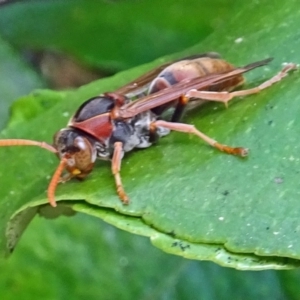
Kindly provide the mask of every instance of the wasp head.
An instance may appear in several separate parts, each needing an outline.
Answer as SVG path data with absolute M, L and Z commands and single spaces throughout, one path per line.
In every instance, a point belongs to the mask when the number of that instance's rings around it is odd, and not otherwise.
M 92 141 L 82 133 L 75 129 L 70 128 L 66 128 L 57 132 L 54 137 L 54 147 L 57 149 L 59 158 L 66 161 L 66 170 L 70 173 L 71 177 L 83 178 L 90 173 L 94 165 L 97 156 L 95 147 L 93 145 Z

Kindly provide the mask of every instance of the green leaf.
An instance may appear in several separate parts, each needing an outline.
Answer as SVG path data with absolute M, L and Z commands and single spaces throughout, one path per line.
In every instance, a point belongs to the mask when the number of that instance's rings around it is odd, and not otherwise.
M 0 261 L 1 272 L 0 277 L 1 298 L 8 300 L 13 300 L 17 297 L 23 300 L 38 299 L 110 299 L 170 299 L 174 300 L 187 299 L 195 299 L 195 294 L 200 300 L 226 299 L 298 299 L 299 291 L 299 270 L 276 272 L 272 271 L 250 272 L 240 272 L 233 269 L 223 268 L 211 263 L 188 260 L 181 257 L 167 254 L 151 246 L 149 239 L 124 232 L 87 215 L 79 214 L 71 218 L 61 217 L 50 222 L 42 218 L 35 218 L 24 235 L 13 256 L 4 262 Z
M 212 32 L 215 27 L 224 22 L 230 16 L 235 0 L 208 0 L 204 1 L 190 0 L 188 6 L 184 0 L 175 1 L 169 0 L 119 1 L 115 4 L 109 1 L 65 0 L 63 1 L 32 1 L 25 3 L 19 3 L 1 8 L 0 15 L 0 32 L 11 42 L 23 48 L 48 49 L 63 51 L 72 55 L 90 65 L 105 68 L 125 69 L 143 63 L 148 62 L 160 56 L 182 50 L 198 42 Z
M 3 40 L 0 35 L 0 89 L 1 93 L 0 112 L 0 128 L 3 128 L 8 120 L 8 111 L 10 106 L 15 99 L 23 95 L 27 94 L 34 89 L 45 87 L 42 81 L 32 69 L 21 60 L 19 56 L 11 47 L 8 43 Z
M 298 87 L 300 80 L 299 73 L 295 72 L 276 85 L 260 94 L 231 102 L 228 111 L 220 104 L 209 104 L 202 109 L 189 113 L 184 120 L 221 142 L 232 145 L 240 145 L 251 148 L 250 156 L 246 159 L 228 156 L 208 147 L 195 137 L 174 133 L 161 140 L 159 144 L 149 149 L 132 152 L 125 156 L 122 167 L 123 183 L 132 200 L 129 206 L 123 206 L 117 198 L 109 164 L 101 161 L 85 182 L 72 181 L 60 186 L 57 191 L 57 200 L 74 200 L 68 203 L 75 210 L 87 212 L 85 201 L 89 204 L 87 213 L 95 215 L 107 210 L 111 223 L 130 231 L 134 228 L 139 227 L 138 234 L 150 236 L 153 244 L 168 252 L 196 259 L 210 259 L 225 265 L 243 269 L 289 268 L 299 266 L 300 242 L 298 238 L 300 227 L 298 215 L 299 205 L 298 176 L 299 161 L 298 130 L 299 96 Z M 298 62 L 297 51 L 300 41 L 296 38 L 300 12 L 297 1 L 289 0 L 287 8 L 282 10 L 280 4 L 267 1 L 252 4 L 228 25 L 201 44 L 187 51 L 183 55 L 206 51 L 212 49 L 221 53 L 230 61 L 240 65 L 269 57 L 276 57 L 269 67 L 258 69 L 247 75 L 248 86 L 259 84 L 280 70 L 282 62 L 291 61 Z M 36 206 L 47 202 L 45 191 L 57 162 L 53 156 L 40 149 L 16 148 L 1 149 L 0 158 L 3 163 L 0 176 L 1 188 L 1 249 L 6 245 L 5 222 L 9 222 L 9 244 L 12 249 L 24 226 L 20 213 L 25 214 L 27 219 Z M 60 103 L 21 126 L 12 126 L 1 134 L 3 138 L 19 137 L 50 141 L 52 134 L 67 123 L 67 115 L 72 113 L 88 97 L 114 89 L 153 65 L 147 66 L 119 74 L 112 78 L 92 83 L 76 91 L 61 94 Z M 131 223 L 132 219 L 137 220 L 141 226 Z
M 9 122 L 8 126 L 17 126 L 17 124 L 21 124 L 34 118 L 45 111 L 45 110 L 49 109 L 54 105 L 58 103 L 63 96 L 63 93 L 57 94 L 59 93 L 49 90 L 36 90 L 29 95 L 20 98 L 13 103 L 11 109 L 11 118 Z

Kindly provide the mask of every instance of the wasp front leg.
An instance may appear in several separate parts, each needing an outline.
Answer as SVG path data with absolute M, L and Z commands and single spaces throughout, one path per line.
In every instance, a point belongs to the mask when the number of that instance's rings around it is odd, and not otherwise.
M 115 142 L 114 145 L 114 151 L 112 159 L 112 172 L 115 178 L 115 181 L 118 195 L 120 199 L 124 204 L 128 204 L 129 202 L 129 198 L 126 194 L 123 187 L 120 174 L 122 156 L 123 154 L 123 146 L 122 142 Z
M 231 147 L 220 143 L 206 135 L 197 129 L 192 125 L 181 123 L 177 123 L 169 122 L 161 120 L 160 120 L 153 122 L 150 129 L 154 131 L 157 127 L 162 127 L 175 131 L 192 134 L 196 135 L 208 144 L 217 149 L 228 154 L 236 155 L 239 156 L 243 157 L 247 156 L 248 152 L 248 148 L 238 147 Z
M 249 95 L 258 93 L 263 90 L 269 87 L 275 83 L 280 81 L 287 75 L 289 71 L 297 69 L 296 64 L 289 63 L 278 73 L 274 76 L 260 85 L 256 87 L 249 89 L 231 92 L 215 92 L 205 91 L 191 90 L 184 95 L 185 98 L 198 98 L 204 100 L 210 101 L 223 102 L 227 108 L 229 101 L 236 97 L 241 97 Z

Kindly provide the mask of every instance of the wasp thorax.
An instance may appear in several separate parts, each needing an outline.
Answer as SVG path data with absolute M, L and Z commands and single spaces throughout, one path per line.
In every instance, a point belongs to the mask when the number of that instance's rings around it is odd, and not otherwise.
M 83 177 L 90 172 L 96 159 L 96 149 L 93 144 L 83 133 L 79 132 L 75 129 L 65 128 L 56 133 L 54 137 L 54 146 L 56 147 L 60 159 L 67 159 L 67 170 L 74 175 L 79 177 Z

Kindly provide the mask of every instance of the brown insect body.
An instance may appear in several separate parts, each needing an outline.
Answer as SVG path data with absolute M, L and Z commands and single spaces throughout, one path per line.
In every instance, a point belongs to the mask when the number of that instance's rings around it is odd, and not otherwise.
M 178 100 L 174 99 L 166 104 L 136 115 L 125 120 L 114 118 L 113 111 L 131 102 L 129 98 L 123 95 L 116 93 L 108 93 L 88 100 L 81 105 L 68 124 L 69 129 L 67 128 L 60 131 L 54 141 L 54 145 L 60 154 L 60 158 L 64 157 L 65 153 L 69 153 L 71 156 L 68 160 L 67 169 L 73 176 L 83 178 L 91 171 L 91 167 L 97 158 L 105 160 L 111 159 L 114 151 L 113 145 L 117 141 L 123 142 L 123 152 L 128 152 L 135 148 L 144 148 L 149 147 L 159 138 L 168 134 L 170 130 L 159 127 L 154 131 L 151 131 L 150 124 L 157 120 L 163 112 L 171 106 L 175 105 Z M 234 70 L 233 66 L 224 60 L 213 57 L 201 57 L 197 58 L 180 60 L 163 69 L 150 84 L 148 90 L 148 94 L 152 94 L 170 87 L 181 82 L 214 74 L 218 74 Z M 231 90 L 239 84 L 243 83 L 243 76 L 239 75 L 220 83 L 209 88 L 216 90 Z
M 159 120 L 162 114 L 171 106 L 176 107 L 171 120 L 176 122 L 181 118 L 184 108 L 190 99 L 202 99 L 210 101 L 219 101 L 227 104 L 233 97 L 256 93 L 282 79 L 290 69 L 294 69 L 296 65 L 290 64 L 278 74 L 258 87 L 253 89 L 229 93 L 224 91 L 229 91 L 244 82 L 242 73 L 268 63 L 270 59 L 254 63 L 241 68 L 235 68 L 230 64 L 214 55 L 205 54 L 184 59 L 158 68 L 149 72 L 132 82 L 112 93 L 106 93 L 88 100 L 81 105 L 68 124 L 67 128 L 62 129 L 55 134 L 53 147 L 45 143 L 26 140 L 0 140 L 0 146 L 25 145 L 36 145 L 56 153 L 60 159 L 60 163 L 48 187 L 48 197 L 51 205 L 55 207 L 55 190 L 59 181 L 65 181 L 73 177 L 83 178 L 91 172 L 97 158 L 105 160 L 112 160 L 112 172 L 115 178 L 118 194 L 123 203 L 128 203 L 128 199 L 121 182 L 120 171 L 121 161 L 124 153 L 136 148 L 145 148 L 150 146 L 159 138 L 167 134 L 172 130 L 195 134 L 213 147 L 230 154 L 245 156 L 247 152 L 245 148 L 234 148 L 220 144 L 188 124 L 175 123 Z M 142 98 L 136 101 L 131 101 L 129 95 L 134 95 L 135 91 Z M 68 176 L 59 179 L 64 168 L 69 172 Z M 148 89 L 148 95 L 142 97 L 139 91 Z

